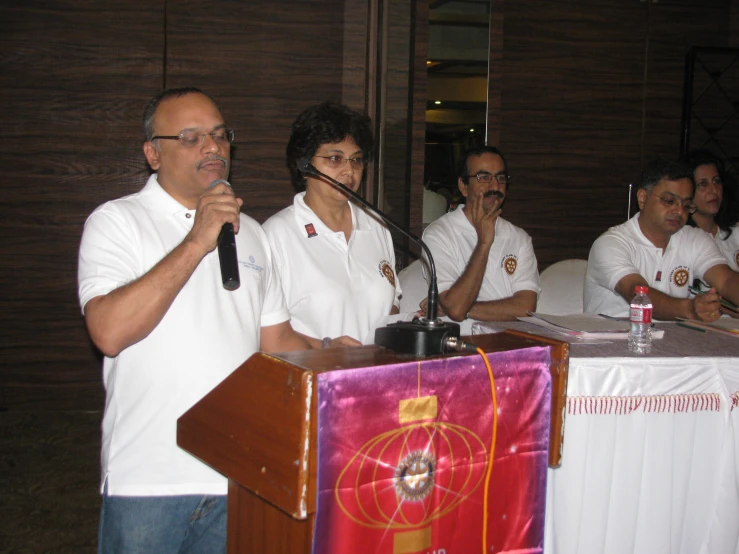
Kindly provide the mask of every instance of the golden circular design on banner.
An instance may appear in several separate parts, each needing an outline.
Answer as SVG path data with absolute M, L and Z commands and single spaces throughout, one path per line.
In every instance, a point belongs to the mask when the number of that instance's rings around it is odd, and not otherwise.
M 347 517 L 358 524 L 369 528 L 403 530 L 416 529 L 451 512 L 466 500 L 483 482 L 488 453 L 484 443 L 472 430 L 452 423 L 436 422 L 425 422 L 394 429 L 373 437 L 360 447 L 339 474 L 334 487 L 334 496 L 338 506 Z M 446 460 L 440 474 L 437 460 Z M 429 465 L 412 464 L 423 459 Z M 403 477 L 403 484 L 398 482 L 400 473 Z M 410 468 L 403 473 L 405 467 Z
M 395 485 L 398 495 L 408 501 L 419 501 L 426 497 L 431 491 L 434 485 L 434 473 L 436 465 L 436 460 L 432 453 L 417 451 L 411 453 L 403 459 L 396 470 L 396 481 Z

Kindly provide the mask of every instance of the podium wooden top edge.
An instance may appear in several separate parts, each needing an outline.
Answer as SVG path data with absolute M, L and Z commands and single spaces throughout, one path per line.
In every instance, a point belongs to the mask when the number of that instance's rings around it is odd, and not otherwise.
M 359 347 L 352 347 L 317 350 L 307 350 L 267 354 L 262 355 L 281 360 L 306 371 L 320 372 L 336 370 L 378 366 L 452 357 L 478 355 L 474 353 L 463 353 L 455 352 L 422 358 L 411 354 L 401 354 L 373 344 Z M 514 350 L 545 345 L 554 347 L 552 351 L 560 353 L 555 357 L 564 357 L 569 355 L 569 344 L 546 337 L 513 330 L 507 330 L 494 334 L 476 335 L 461 337 L 464 341 L 477 345 L 486 353 Z

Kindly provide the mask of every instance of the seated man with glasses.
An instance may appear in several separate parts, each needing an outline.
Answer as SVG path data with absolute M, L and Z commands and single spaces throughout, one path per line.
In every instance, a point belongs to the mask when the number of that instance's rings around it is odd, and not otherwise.
M 139 192 L 103 204 L 92 213 L 85 224 L 79 255 L 79 297 L 90 336 L 105 357 L 102 365 L 106 397 L 102 426 L 101 517 L 98 540 L 100 553 L 226 552 L 226 478 L 177 446 L 177 419 L 256 351 L 280 351 L 310 348 L 307 342 L 292 330 L 279 279 L 265 233 L 256 221 L 240 212 L 241 202 L 223 180 L 229 175 L 232 134 L 213 100 L 196 88 L 167 89 L 152 99 L 144 111 L 144 155 L 154 172 Z M 241 277 L 241 287 L 230 291 L 223 288 L 216 242 L 225 223 L 233 224 Z
M 698 319 L 709 322 L 719 319 L 721 313 L 720 296 L 736 303 L 739 299 L 739 274 L 731 270 L 713 240 L 703 231 L 686 225 L 688 216 L 697 210 L 693 202 L 695 187 L 692 169 L 684 163 L 657 159 L 648 165 L 642 174 L 637 196 L 640 211 L 628 221 L 610 229 L 596 240 L 590 251 L 584 290 L 584 311 L 620 317 L 628 316 L 630 301 L 635 294 L 635 286 L 648 285 L 655 318 L 666 320 L 679 318 Z M 690 298 L 689 286 L 695 278 L 703 279 L 711 288 L 706 294 Z
M 436 266 L 441 312 L 455 321 L 461 321 L 468 318 L 483 321 L 513 320 L 535 310 L 539 287 L 538 270 L 530 236 L 524 231 L 500 217 L 510 180 L 505 159 L 497 148 L 487 146 L 469 149 L 463 153 L 458 168 L 458 186 L 467 202 L 433 222 L 424 231 L 423 239 L 431 252 Z M 427 282 L 430 276 L 424 267 Z M 425 309 L 426 299 L 420 306 Z

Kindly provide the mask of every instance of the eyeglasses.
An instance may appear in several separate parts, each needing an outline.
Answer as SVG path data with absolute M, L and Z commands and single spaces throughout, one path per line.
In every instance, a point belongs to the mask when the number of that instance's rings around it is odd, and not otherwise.
M 180 145 L 184 148 L 192 148 L 203 144 L 206 136 L 210 136 L 212 140 L 221 146 L 230 145 L 234 139 L 234 133 L 233 129 L 221 128 L 209 133 L 201 133 L 195 130 L 184 130 L 179 135 L 173 136 L 156 136 L 152 137 L 151 141 L 159 139 L 176 140 L 180 140 Z
M 351 168 L 358 171 L 365 168 L 367 163 L 365 159 L 361 157 L 350 158 L 346 158 L 340 155 L 324 156 L 315 155 L 315 157 L 326 159 L 330 168 L 335 169 L 342 167 L 344 167 L 347 162 L 351 162 Z
M 670 195 L 666 197 L 659 196 L 651 191 L 648 191 L 648 193 L 653 195 L 660 200 L 663 206 L 667 208 L 672 208 L 678 206 L 680 207 L 689 214 L 693 214 L 696 210 L 696 206 L 690 201 L 683 201 L 674 195 Z
M 476 178 L 478 182 L 485 183 L 490 183 L 495 180 L 500 184 L 509 184 L 511 177 L 508 175 L 502 174 L 498 174 L 494 175 L 489 173 L 485 173 L 481 172 L 471 176 Z

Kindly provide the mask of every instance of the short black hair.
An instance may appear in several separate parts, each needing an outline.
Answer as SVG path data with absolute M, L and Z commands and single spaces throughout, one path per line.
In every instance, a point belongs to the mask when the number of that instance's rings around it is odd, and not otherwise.
M 291 135 L 286 148 L 286 162 L 290 173 L 293 186 L 299 191 L 305 190 L 306 179 L 298 168 L 298 160 L 313 158 L 320 147 L 325 144 L 337 144 L 350 137 L 362 151 L 365 160 L 370 161 L 374 153 L 374 142 L 371 125 L 371 120 L 368 116 L 345 105 L 328 101 L 309 107 L 300 114 L 293 123 Z M 366 171 L 361 178 L 363 183 L 366 177 Z
M 154 119 L 155 113 L 161 103 L 168 99 L 181 97 L 190 94 L 201 94 L 210 99 L 217 108 L 219 108 L 212 98 L 201 90 L 195 87 L 182 87 L 180 88 L 171 88 L 163 90 L 154 96 L 147 104 L 143 113 L 143 124 L 145 140 L 150 142 L 154 134 Z
M 714 165 L 723 184 L 722 197 L 722 201 L 718 211 L 714 219 L 720 230 L 724 232 L 724 241 L 732 234 L 733 228 L 739 220 L 739 208 L 735 181 L 726 173 L 722 159 L 709 150 L 703 149 L 690 151 L 684 158 L 694 173 L 697 168 L 704 165 Z M 687 222 L 692 226 L 697 226 L 691 216 Z
M 504 170 L 507 175 L 507 162 L 504 156 L 498 148 L 491 146 L 477 146 L 466 149 L 462 154 L 458 163 L 457 172 L 457 177 L 462 179 L 465 184 L 467 184 L 470 176 L 467 164 L 468 159 L 473 156 L 480 156 L 485 153 L 489 153 L 497 155 L 502 159 L 504 166 Z
M 686 179 L 690 180 L 694 192 L 695 186 L 693 172 L 689 165 L 682 160 L 678 160 L 674 161 L 663 158 L 653 158 L 644 168 L 641 175 L 638 189 L 643 189 L 650 191 L 662 180 L 676 181 L 682 179 Z

